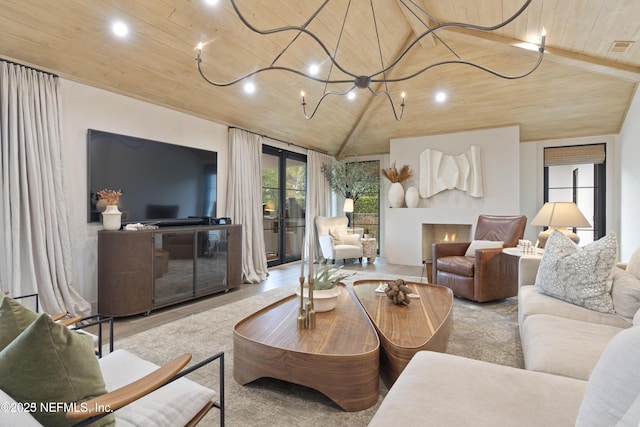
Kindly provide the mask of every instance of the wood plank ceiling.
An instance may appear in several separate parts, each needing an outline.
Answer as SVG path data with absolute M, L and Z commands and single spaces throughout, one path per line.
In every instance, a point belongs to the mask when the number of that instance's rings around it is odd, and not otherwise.
M 219 88 L 209 85 L 197 74 L 195 58 L 197 42 L 204 42 L 203 67 L 209 78 L 221 81 L 233 79 L 258 67 L 268 66 L 293 37 L 291 33 L 260 37 L 243 26 L 227 0 L 220 0 L 213 6 L 202 0 L 0 0 L 0 57 L 55 73 L 62 77 L 331 154 L 339 157 L 388 153 L 390 138 L 436 134 L 519 124 L 522 141 L 541 140 L 618 133 L 640 77 L 640 0 L 534 0 L 524 14 L 507 26 L 489 34 L 463 30 L 443 30 L 417 44 L 389 75 L 393 77 L 406 75 L 433 62 L 455 58 L 442 41 L 464 58 L 507 73 L 521 73 L 536 61 L 537 53 L 514 45 L 523 42 L 537 42 L 542 27 L 547 27 L 547 54 L 540 68 L 524 79 L 506 80 L 464 65 L 439 66 L 407 81 L 389 84 L 389 91 L 398 104 L 401 90 L 407 94 L 404 118 L 396 122 L 387 99 L 359 90 L 354 101 L 341 96 L 327 97 L 312 120 L 303 118 L 299 92 L 304 89 L 309 110 L 313 108 L 324 86 L 293 74 L 271 71 L 253 77 L 257 92 L 246 96 L 241 85 Z M 514 13 L 525 0 L 374 0 L 383 60 L 386 65 L 425 27 L 404 5 L 418 4 L 440 22 L 465 22 L 492 26 Z M 374 35 L 370 1 L 352 0 L 347 23 L 336 58 L 348 69 L 365 75 L 380 68 L 380 57 Z M 242 12 L 259 28 L 302 24 L 322 1 L 238 0 Z M 312 61 L 320 65 L 322 75 L 329 72 L 330 61 L 307 37 L 299 37 L 276 63 L 304 70 Z M 319 34 L 330 50 L 335 48 L 348 0 L 333 0 L 308 27 Z M 114 20 L 122 20 L 131 28 L 128 36 L 118 40 L 109 29 Z M 616 40 L 633 42 L 625 52 L 614 52 L 610 49 Z M 442 104 L 433 100 L 437 91 L 445 91 L 449 97 Z M 329 87 L 345 91 L 350 85 L 342 84 Z

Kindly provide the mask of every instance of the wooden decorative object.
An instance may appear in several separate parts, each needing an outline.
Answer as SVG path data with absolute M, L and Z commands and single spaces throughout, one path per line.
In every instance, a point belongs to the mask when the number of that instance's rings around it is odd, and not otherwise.
M 394 282 L 389 282 L 385 291 L 388 298 L 392 300 L 394 304 L 402 305 L 400 304 L 409 305 L 410 303 L 410 299 L 408 295 L 412 292 L 404 280 L 399 279 Z

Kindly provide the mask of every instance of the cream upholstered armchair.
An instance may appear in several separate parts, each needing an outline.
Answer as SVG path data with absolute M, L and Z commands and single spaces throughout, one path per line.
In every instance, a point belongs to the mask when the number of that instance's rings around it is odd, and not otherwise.
M 348 220 L 346 216 L 334 217 L 326 217 L 318 216 L 315 220 L 318 237 L 324 261 L 331 260 L 333 264 L 338 259 L 351 259 L 356 258 L 362 263 L 363 251 L 360 234 L 349 234 L 347 228 Z

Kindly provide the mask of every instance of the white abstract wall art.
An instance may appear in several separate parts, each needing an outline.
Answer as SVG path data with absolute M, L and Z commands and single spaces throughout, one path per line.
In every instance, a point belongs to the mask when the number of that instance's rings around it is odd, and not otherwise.
M 470 196 L 477 198 L 483 197 L 483 177 L 481 155 L 481 146 L 471 146 L 467 151 L 456 156 L 445 154 L 437 150 L 427 149 L 420 154 L 419 177 L 419 193 L 422 198 L 428 198 L 442 191 L 456 189 L 464 191 Z

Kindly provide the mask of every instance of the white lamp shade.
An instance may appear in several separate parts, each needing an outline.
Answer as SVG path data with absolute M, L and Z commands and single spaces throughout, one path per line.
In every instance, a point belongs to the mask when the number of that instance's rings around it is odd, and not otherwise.
M 351 198 L 347 198 L 345 201 L 343 210 L 345 211 L 343 212 L 349 212 L 349 213 L 354 211 L 354 200 Z
M 546 202 L 530 223 L 535 226 L 559 227 L 591 227 L 590 223 L 582 213 L 575 203 L 571 202 Z

